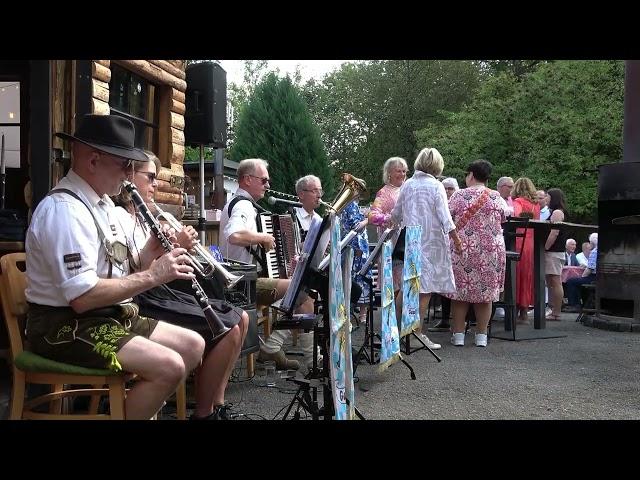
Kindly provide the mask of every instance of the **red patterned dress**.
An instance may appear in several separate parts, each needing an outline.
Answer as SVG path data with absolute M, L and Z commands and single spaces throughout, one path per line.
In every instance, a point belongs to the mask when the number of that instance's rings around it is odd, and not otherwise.
M 527 308 L 533 304 L 534 294 L 534 269 L 533 230 L 527 229 L 525 238 L 516 237 L 516 252 L 522 247 L 522 254 L 520 259 L 516 264 L 516 303 L 519 308 Z M 515 217 L 524 216 L 534 220 L 539 220 L 540 216 L 540 205 L 536 202 L 534 203 L 524 198 L 517 198 L 513 200 L 514 214 Z M 525 229 L 518 229 L 518 233 L 523 233 Z M 524 239 L 524 246 L 521 246 Z
M 480 185 L 456 191 L 449 200 L 449 207 L 462 243 L 462 253 L 458 255 L 451 244 L 452 264 L 457 292 L 443 295 L 454 300 L 472 303 L 485 303 L 499 300 L 499 292 L 503 289 L 505 272 L 505 245 L 501 225 L 505 218 L 505 205 L 498 192 Z

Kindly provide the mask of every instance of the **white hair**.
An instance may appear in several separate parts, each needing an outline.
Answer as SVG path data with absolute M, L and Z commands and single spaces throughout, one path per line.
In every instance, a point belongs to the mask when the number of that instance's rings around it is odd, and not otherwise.
M 456 179 L 452 177 L 449 177 L 442 180 L 442 182 L 443 186 L 447 187 L 454 188 L 455 191 L 459 190 L 459 186 L 458 183 Z
M 256 171 L 259 165 L 263 165 L 265 169 L 268 168 L 268 164 L 265 160 L 257 158 L 253 158 L 249 159 L 245 159 L 239 162 L 237 169 L 237 177 L 239 182 L 242 176 L 247 175 L 254 174 Z
M 598 234 L 599 233 L 595 232 L 589 235 L 589 241 L 594 247 L 594 248 L 598 246 Z
M 313 182 L 318 182 L 316 183 L 321 184 L 321 181 L 319 177 L 312 175 L 307 175 L 298 179 L 295 185 L 295 190 L 297 194 L 298 194 L 304 190 L 309 184 Z
M 403 158 L 399 157 L 392 157 L 387 159 L 383 166 L 383 184 L 389 184 L 390 180 L 390 173 L 391 169 L 400 166 L 405 167 L 403 168 L 408 169 L 407 163 Z
M 568 238 L 565 243 L 565 247 L 568 247 L 570 243 L 571 242 L 576 243 L 577 246 L 577 243 L 575 239 L 569 238 Z
M 511 183 L 514 183 L 512 177 L 508 177 L 504 176 L 506 177 L 500 177 L 497 182 L 497 188 L 500 188 L 504 182 L 509 181 L 511 181 Z

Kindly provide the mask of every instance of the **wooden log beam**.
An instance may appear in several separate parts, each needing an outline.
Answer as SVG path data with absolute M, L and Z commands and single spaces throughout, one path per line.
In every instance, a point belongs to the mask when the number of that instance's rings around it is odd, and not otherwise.
M 92 65 L 92 78 L 99 80 L 108 84 L 111 78 L 111 72 L 110 68 L 103 65 L 93 60 Z
M 184 170 L 182 164 L 172 164 L 170 168 L 162 167 L 161 168 L 157 175 L 158 179 L 168 182 L 170 182 L 172 176 L 184 177 Z
M 186 67 L 185 64 L 185 60 L 167 60 L 167 62 L 171 64 L 175 67 L 180 69 L 184 71 Z
M 185 105 L 186 104 L 172 97 L 169 101 L 169 105 L 170 111 L 174 112 L 181 115 L 184 115 L 186 111 Z
M 110 60 L 93 60 L 97 63 L 105 67 L 110 68 Z
M 185 152 L 185 148 L 183 145 L 179 145 L 174 143 L 170 143 L 169 146 L 170 154 L 169 159 L 170 157 L 170 162 L 173 167 L 173 164 L 177 164 L 181 166 L 184 160 Z
M 154 199 L 160 203 L 164 203 L 172 205 L 182 205 L 183 201 L 183 198 L 181 194 L 169 193 L 156 190 L 155 195 L 154 194 Z
M 110 108 L 107 102 L 105 102 L 95 98 L 92 98 L 93 109 L 92 110 L 94 114 L 107 115 L 111 114 L 110 113 Z
M 178 114 L 174 112 L 170 112 L 171 119 L 170 121 L 170 125 L 173 129 L 174 128 L 181 130 L 184 130 L 184 116 L 180 114 Z
M 166 192 L 164 193 L 182 194 L 182 189 L 179 188 L 175 186 L 172 186 L 169 181 L 161 180 L 162 179 L 157 179 L 157 191 Z
M 103 82 L 94 78 L 92 81 L 92 96 L 95 98 L 108 103 L 109 101 L 109 87 L 108 83 Z
M 185 140 L 184 133 L 182 130 L 174 129 L 176 128 L 171 128 L 172 139 L 172 143 L 183 146 L 185 145 Z
M 174 88 L 172 88 L 172 98 L 182 103 L 185 103 L 185 93 Z
M 182 92 L 186 91 L 186 81 L 179 78 L 167 72 L 158 66 L 153 64 L 146 60 L 113 60 L 114 63 L 118 64 L 147 79 L 163 85 L 168 85 Z
M 177 68 L 165 60 L 148 60 L 153 64 L 163 69 L 168 73 L 173 75 L 178 78 L 185 80 L 186 76 L 184 70 Z

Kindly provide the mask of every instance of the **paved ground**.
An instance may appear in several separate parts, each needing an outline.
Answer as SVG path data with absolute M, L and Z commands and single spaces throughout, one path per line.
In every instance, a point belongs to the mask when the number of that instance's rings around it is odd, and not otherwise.
M 561 322 L 548 322 L 546 331 L 567 337 L 514 342 L 491 339 L 486 350 L 473 346 L 473 334 L 467 335 L 467 345 L 461 348 L 449 345 L 449 334 L 433 332 L 429 337 L 443 345 L 438 352 L 443 361 L 439 364 L 425 349 L 404 358 L 414 367 L 417 379 L 411 381 L 408 369 L 399 362 L 383 373 L 378 373 L 375 365 L 360 364 L 357 370 L 356 405 L 367 419 L 599 419 L 640 419 L 640 406 L 637 401 L 640 384 L 640 336 L 636 333 L 621 333 L 590 328 L 574 321 L 576 314 L 563 314 Z M 292 399 L 295 385 L 280 378 L 275 388 L 257 386 L 257 379 L 243 380 L 245 369 L 238 369 L 228 389 L 226 400 L 234 404 L 234 411 L 245 414 L 243 418 L 252 419 L 282 417 L 282 410 Z M 0 418 L 5 418 L 9 387 L 8 370 L 0 367 Z M 361 345 L 364 327 L 354 332 L 354 345 Z M 164 418 L 172 418 L 172 408 L 169 404 L 163 411 Z M 503 331 L 503 322 L 494 322 L 494 333 Z M 532 332 L 532 327 L 523 327 L 521 333 Z

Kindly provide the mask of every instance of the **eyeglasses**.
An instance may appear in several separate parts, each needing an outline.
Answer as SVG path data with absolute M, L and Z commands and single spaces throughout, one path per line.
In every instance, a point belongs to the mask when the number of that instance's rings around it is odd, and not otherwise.
M 317 194 L 318 196 L 322 197 L 324 192 L 323 189 L 303 189 L 303 191 Z
M 248 174 L 245 175 L 261 180 L 262 185 L 265 185 L 270 182 L 270 179 L 267 177 L 259 177 L 254 175 Z
M 108 154 L 104 152 L 100 152 L 100 156 L 103 156 L 108 157 L 117 161 L 118 161 L 124 170 L 129 170 L 133 164 L 133 160 L 127 158 L 121 157 L 114 155 Z
M 149 183 L 153 183 L 156 179 L 158 174 L 151 172 L 136 171 L 136 173 L 139 173 L 146 176 L 148 180 Z

